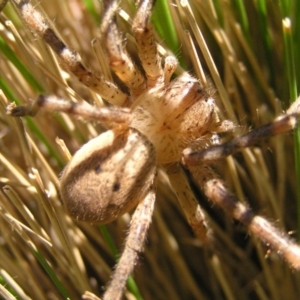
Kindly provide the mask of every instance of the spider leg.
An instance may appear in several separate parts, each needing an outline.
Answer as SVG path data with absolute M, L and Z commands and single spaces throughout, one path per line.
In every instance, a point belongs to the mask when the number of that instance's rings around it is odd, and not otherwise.
M 247 147 L 251 146 L 255 144 L 262 139 L 268 138 L 294 129 L 300 117 L 300 96 L 290 107 L 285 114 L 278 117 L 271 123 L 265 125 L 261 127 L 255 129 L 251 131 L 224 144 L 211 147 L 207 149 L 199 151 L 194 151 L 190 148 L 186 148 L 183 152 L 183 156 L 184 164 L 192 165 L 207 164 L 226 157 L 230 155 Z
M 295 127 L 300 116 L 300 98 L 298 98 L 287 111 L 285 115 L 280 116 L 271 123 L 256 129 L 223 145 L 219 145 L 203 151 L 193 151 L 190 147 L 183 151 L 182 161 L 183 165 L 189 169 L 196 181 L 203 190 L 206 196 L 215 204 L 223 209 L 228 215 L 244 224 L 252 234 L 258 237 L 273 249 L 283 256 L 286 261 L 294 268 L 300 269 L 300 247 L 289 238 L 289 236 L 280 231 L 273 225 L 263 217 L 257 216 L 244 204 L 238 201 L 228 190 L 222 180 L 218 178 L 211 168 L 205 165 L 210 162 L 216 161 L 246 147 L 252 145 L 261 139 L 269 137 L 291 130 Z
M 145 91 L 146 87 L 145 79 L 128 54 L 124 46 L 122 41 L 122 37 L 118 30 L 117 25 L 115 22 L 116 13 L 118 9 L 118 1 L 112 1 L 112 3 L 108 6 L 102 22 L 101 28 L 101 32 L 108 55 L 109 59 L 109 64 L 112 69 L 117 76 L 128 86 L 130 91 L 133 98 L 135 98 Z
M 139 253 L 142 252 L 146 238 L 147 231 L 151 222 L 154 207 L 155 199 L 155 194 L 154 187 L 151 187 L 148 193 L 144 199 L 139 203 L 132 217 L 128 236 L 126 240 L 125 247 L 123 252 L 117 265 L 115 270 L 111 281 L 108 287 L 103 296 L 103 300 L 116 300 L 121 298 L 123 291 L 125 287 L 126 281 L 130 275 L 138 259 Z
M 189 223 L 195 234 L 203 244 L 207 241 L 207 238 L 209 233 L 209 229 L 206 222 L 204 213 L 199 205 L 196 200 L 193 194 L 185 177 L 182 173 L 178 167 L 174 171 L 169 169 L 167 170 L 169 179 L 177 195 L 178 200 L 182 208 Z
M 75 115 L 85 118 L 95 120 L 101 122 L 105 124 L 129 124 L 131 120 L 131 112 L 127 109 L 110 108 L 102 107 L 96 107 L 92 106 L 85 102 L 73 102 L 57 97 L 53 95 L 49 96 L 40 95 L 35 101 L 26 106 L 16 106 L 13 104 L 8 105 L 7 109 L 7 113 L 15 117 L 19 117 L 28 115 L 33 116 L 42 108 L 49 111 L 57 111 Z
M 132 28 L 133 32 L 137 45 L 139 56 L 146 74 L 148 81 L 148 88 L 154 87 L 158 83 L 164 84 L 164 72 L 161 65 L 161 58 L 158 52 L 156 41 L 150 21 L 150 17 L 152 9 L 154 2 L 153 0 L 140 0 L 139 3 L 138 10 L 133 22 Z
M 230 216 L 247 226 L 249 232 L 258 237 L 266 244 L 278 253 L 295 269 L 300 270 L 300 247 L 294 242 L 284 233 L 280 231 L 273 225 L 263 217 L 255 215 L 246 205 L 238 201 L 238 199 L 229 192 L 222 180 L 218 179 L 216 174 L 209 167 L 205 166 L 202 167 L 189 165 L 189 169 L 192 173 L 197 182 L 202 188 L 206 196 L 216 205 L 220 207 Z
M 37 11 L 31 3 L 27 0 L 11 0 L 19 10 L 20 14 L 27 25 L 47 43 L 58 56 L 62 65 L 73 74 L 84 84 L 100 95 L 109 102 L 116 105 L 126 105 L 129 101 L 129 97 L 124 93 L 114 84 L 105 79 L 103 76 L 99 75 L 94 72 L 89 70 L 83 65 L 82 60 L 78 52 L 67 47 L 61 39 L 56 34 L 53 29 L 51 29 L 48 23 L 41 13 Z

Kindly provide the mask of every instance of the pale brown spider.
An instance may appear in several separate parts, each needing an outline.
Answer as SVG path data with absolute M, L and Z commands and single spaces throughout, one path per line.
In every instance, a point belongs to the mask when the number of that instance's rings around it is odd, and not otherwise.
M 220 121 L 213 98 L 207 91 L 206 87 L 187 73 L 170 80 L 177 66 L 176 59 L 169 57 L 165 57 L 163 67 L 149 20 L 153 3 L 149 0 L 139 1 L 137 13 L 132 26 L 134 36 L 145 75 L 135 65 L 123 47 L 121 36 L 113 19 L 118 7 L 115 0 L 109 5 L 101 27 L 101 32 L 106 44 L 110 65 L 114 72 L 129 89 L 130 95 L 123 92 L 114 84 L 86 69 L 82 63 L 79 54 L 69 49 L 56 35 L 38 11 L 28 1 L 12 0 L 18 7 L 25 22 L 56 52 L 65 68 L 77 76 L 81 82 L 98 93 L 111 104 L 126 107 L 122 109 L 93 107 L 85 103 L 77 103 L 65 101 L 54 96 L 41 96 L 31 105 L 24 107 L 9 108 L 9 112 L 14 116 L 33 115 L 41 108 L 66 112 L 97 120 L 112 128 L 85 144 L 74 156 L 62 173 L 60 185 L 61 198 L 68 213 L 76 220 L 92 223 L 109 223 L 125 213 L 135 208 L 124 250 L 102 299 L 121 299 L 126 281 L 135 266 L 139 254 L 143 249 L 155 202 L 155 186 L 157 167 L 164 169 L 168 176 L 188 221 L 198 238 L 204 243 L 207 235 L 206 223 L 202 212 L 182 172 L 183 167 L 188 169 L 207 197 L 214 203 L 224 209 L 227 214 L 246 225 L 250 233 L 260 238 L 284 257 L 293 268 L 300 269 L 300 248 L 290 240 L 288 236 L 278 231 L 272 224 L 262 217 L 254 215 L 247 206 L 237 201 L 208 165 L 232 153 L 255 143 L 260 139 L 288 131 L 294 128 L 300 113 L 299 100 L 287 110 L 286 114 L 277 118 L 272 123 L 254 130 L 225 144 L 207 147 L 218 133 L 231 131 L 234 127 L 230 121 Z

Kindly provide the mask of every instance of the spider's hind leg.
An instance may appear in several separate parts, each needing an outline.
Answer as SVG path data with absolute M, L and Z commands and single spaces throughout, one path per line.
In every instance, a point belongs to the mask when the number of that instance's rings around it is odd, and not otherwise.
M 53 95 L 48 96 L 44 95 L 40 95 L 36 100 L 30 103 L 26 106 L 17 106 L 13 103 L 9 104 L 6 109 L 8 114 L 12 115 L 13 117 L 34 116 L 42 109 L 49 111 L 56 111 L 63 112 L 100 122 L 106 125 L 118 124 L 127 127 L 129 124 L 132 118 L 131 112 L 127 109 L 116 108 L 96 107 L 92 106 L 85 102 L 74 102 L 61 98 L 57 97 Z
M 103 300 L 112 300 L 121 299 L 122 294 L 125 287 L 126 281 L 131 273 L 138 259 L 139 253 L 142 252 L 146 238 L 147 231 L 151 222 L 154 207 L 155 197 L 155 192 L 153 186 L 149 191 L 145 198 L 139 203 L 132 217 L 129 230 L 129 233 L 127 237 L 125 247 L 123 252 L 114 272 L 112 279 L 103 297 Z

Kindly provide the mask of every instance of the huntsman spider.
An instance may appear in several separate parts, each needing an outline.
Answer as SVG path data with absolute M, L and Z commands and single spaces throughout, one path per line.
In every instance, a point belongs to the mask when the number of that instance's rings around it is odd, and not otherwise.
M 113 72 L 128 89 L 128 93 L 109 80 L 85 67 L 79 54 L 65 45 L 38 10 L 31 5 L 30 1 L 12 0 L 27 26 L 51 47 L 58 57 L 63 67 L 78 78 L 86 86 L 97 93 L 111 105 L 106 107 L 97 107 L 84 102 L 72 102 L 53 95 L 47 96 L 41 95 L 32 103 L 26 106 L 9 107 L 9 113 L 15 117 L 28 115 L 34 116 L 40 109 L 63 112 L 94 120 L 105 125 L 107 130 L 83 145 L 75 154 L 63 171 L 60 178 L 60 197 L 66 211 L 74 220 L 97 224 L 110 223 L 126 213 L 133 211 L 124 249 L 105 291 L 102 299 L 107 300 L 121 299 L 124 292 L 127 280 L 136 265 L 139 255 L 143 250 L 151 221 L 156 197 L 156 189 L 159 179 L 158 172 L 162 171 L 166 175 L 177 196 L 180 205 L 196 237 L 203 244 L 209 243 L 208 230 L 205 215 L 189 184 L 189 176 L 215 206 L 222 208 L 227 215 L 245 225 L 250 234 L 260 239 L 269 247 L 280 254 L 293 268 L 300 269 L 300 247 L 266 219 L 253 213 L 247 205 L 237 199 L 227 188 L 225 184 L 216 174 L 211 165 L 238 151 L 255 144 L 261 139 L 271 137 L 295 128 L 300 112 L 299 106 L 300 100 L 296 101 L 287 111 L 272 122 L 222 144 L 218 137 L 234 130 L 236 126 L 230 121 L 220 119 L 214 97 L 205 84 L 186 72 L 176 76 L 177 60 L 172 56 L 162 57 L 159 52 L 150 18 L 154 0 L 137 0 L 137 11 L 132 24 L 132 31 L 142 69 L 137 65 L 127 52 L 123 44 L 123 38 L 116 23 L 115 16 L 118 11 L 118 1 L 112 1 L 107 5 L 101 26 L 101 37 L 105 44 L 109 64 Z

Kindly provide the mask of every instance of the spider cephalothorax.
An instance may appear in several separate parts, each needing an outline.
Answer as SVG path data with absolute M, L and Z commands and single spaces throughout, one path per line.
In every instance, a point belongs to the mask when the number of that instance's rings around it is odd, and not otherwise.
M 36 11 L 28 1 L 15 1 L 25 22 L 43 38 L 61 59 L 64 67 L 74 74 L 86 85 L 98 93 L 109 102 L 126 108 L 95 108 L 83 103 L 73 103 L 51 96 L 40 96 L 37 101 L 27 107 L 10 108 L 10 113 L 15 116 L 33 114 L 41 107 L 51 110 L 63 111 L 98 120 L 112 128 L 90 141 L 77 152 L 62 173 L 60 185 L 60 194 L 66 210 L 74 219 L 95 223 L 106 223 L 135 208 L 124 250 L 103 299 L 120 299 L 127 279 L 133 269 L 139 254 L 143 248 L 147 231 L 150 224 L 155 200 L 155 188 L 157 167 L 164 168 L 177 195 L 181 206 L 196 236 L 204 243 L 206 238 L 206 227 L 202 212 L 193 195 L 179 166 L 187 167 L 207 197 L 224 209 L 227 214 L 248 226 L 249 230 L 283 255 L 287 261 L 295 267 L 300 269 L 300 248 L 262 217 L 253 215 L 246 205 L 238 202 L 229 192 L 208 164 L 233 152 L 256 142 L 259 138 L 271 136 L 294 128 L 299 115 L 299 108 L 297 104 L 292 106 L 285 115 L 278 118 L 272 123 L 251 132 L 226 144 L 201 150 L 208 145 L 217 133 L 232 130 L 233 124 L 229 121 L 220 121 L 216 111 L 216 106 L 213 98 L 202 83 L 186 72 L 174 79 L 170 79 L 176 68 L 178 62 L 172 57 L 166 57 L 162 66 L 152 28 L 149 22 L 153 1 L 139 1 L 137 13 L 132 26 L 139 55 L 144 72 L 139 71 L 124 48 L 114 17 L 118 7 L 115 0 L 108 6 L 101 29 L 102 38 L 105 43 L 110 66 L 115 73 L 129 89 L 129 94 L 123 92 L 113 83 L 85 68 L 79 55 L 67 47 L 48 26 L 42 15 Z
M 167 84 L 160 84 L 146 91 L 138 98 L 134 104 L 133 115 L 131 126 L 138 129 L 141 132 L 154 144 L 156 151 L 156 159 L 159 164 L 164 164 L 179 161 L 182 150 L 192 143 L 195 147 L 199 147 L 208 143 L 213 134 L 219 131 L 223 130 L 222 123 L 217 120 L 214 101 L 199 82 L 188 74 L 184 74 Z

